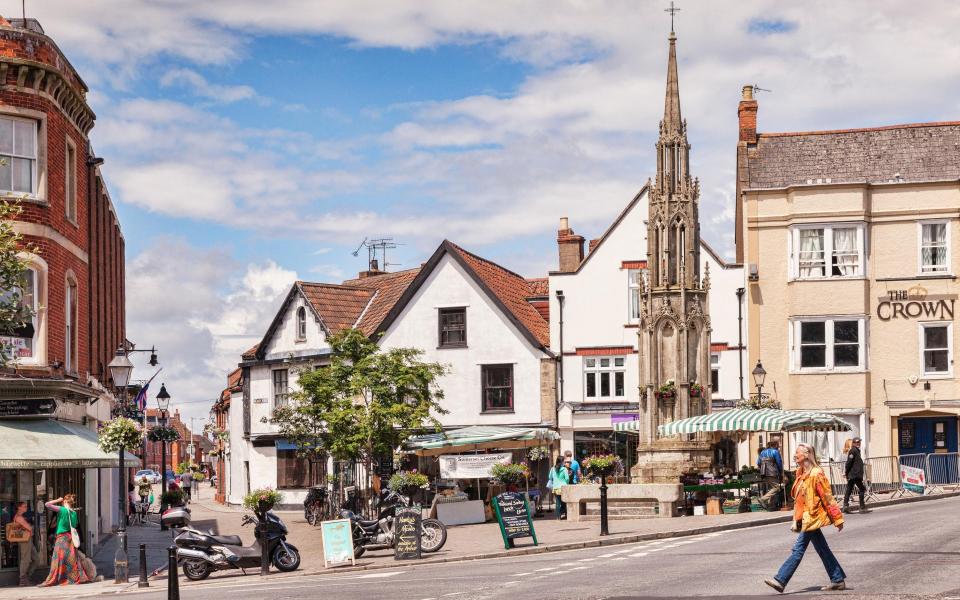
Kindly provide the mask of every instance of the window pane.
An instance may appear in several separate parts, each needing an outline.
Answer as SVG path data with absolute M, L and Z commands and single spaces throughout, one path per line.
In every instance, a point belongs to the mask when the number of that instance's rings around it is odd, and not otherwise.
M 610 359 L 608 358 L 604 358 L 600 359 L 600 367 L 602 368 L 606 368 L 610 366 Z
M 833 230 L 833 243 L 832 274 L 836 276 L 850 276 L 857 275 L 859 270 L 859 257 L 857 235 L 857 228 L 838 228 Z
M 825 275 L 824 236 L 824 229 L 803 229 L 799 233 L 800 246 L 798 255 L 799 257 L 799 275 L 802 277 L 816 277 Z
M 834 321 L 834 340 L 836 343 L 849 342 L 858 343 L 858 321 Z
M 585 364 L 587 368 L 595 368 L 596 364 L 596 359 L 590 358 L 586 359 L 585 360 Z
M 0 152 L 5 154 L 12 153 L 13 149 L 13 121 L 9 119 L 0 119 Z
M 825 346 L 803 346 L 801 349 L 801 367 L 825 367 Z
M 924 352 L 924 371 L 928 373 L 937 372 L 946 372 L 949 370 L 948 365 L 948 350 L 928 350 Z
M 947 327 L 924 327 L 924 347 L 927 349 L 946 349 L 948 346 L 948 334 Z
M 825 322 L 803 322 L 801 325 L 801 343 L 825 343 Z
M 610 373 L 604 372 L 606 373 L 600 373 L 600 397 L 610 397 Z
M 716 368 L 711 371 L 711 390 L 714 394 L 719 392 L 719 372 Z
M 623 358 L 615 358 L 614 361 L 614 365 L 617 367 L 623 367 L 625 363 L 625 359 Z
M 35 157 L 35 124 L 31 122 L 21 121 L 14 121 L 15 130 L 14 141 L 14 153 L 19 155 L 31 157 Z
M 614 374 L 615 380 L 615 396 L 620 397 L 624 396 L 624 372 L 617 372 Z
M 586 397 L 596 397 L 596 373 L 586 373 Z
M 5 190 L 12 190 L 12 157 L 0 155 L 0 189 Z
M 856 344 L 838 344 L 834 346 L 834 366 L 841 367 L 854 367 L 859 366 L 859 346 Z
M 33 191 L 32 184 L 32 167 L 33 161 L 27 159 L 17 158 L 12 158 L 12 190 L 20 192 L 30 193 Z

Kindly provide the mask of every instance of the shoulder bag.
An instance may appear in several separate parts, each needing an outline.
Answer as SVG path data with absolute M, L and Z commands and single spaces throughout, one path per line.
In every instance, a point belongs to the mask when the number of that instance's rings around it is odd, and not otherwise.
M 27 529 L 14 522 L 10 522 L 5 527 L 5 535 L 6 541 L 13 543 L 21 543 L 30 541 L 31 536 Z
M 72 509 L 68 509 L 64 508 L 63 510 L 68 510 L 68 521 L 70 525 L 70 531 L 72 543 L 75 548 L 79 548 L 81 544 L 80 537 L 76 529 L 73 524 L 73 519 L 76 514 Z

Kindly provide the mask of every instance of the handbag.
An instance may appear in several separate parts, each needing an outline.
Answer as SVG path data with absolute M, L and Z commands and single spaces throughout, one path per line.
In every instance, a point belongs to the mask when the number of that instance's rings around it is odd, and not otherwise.
M 80 537 L 76 529 L 72 524 L 73 518 L 75 514 L 71 509 L 65 509 L 70 511 L 69 516 L 71 526 L 70 531 L 72 543 L 75 548 L 79 548 L 81 543 Z
M 31 536 L 28 530 L 13 522 L 9 522 L 5 528 L 5 535 L 6 541 L 14 543 L 30 542 Z
M 825 494 L 819 482 L 816 482 L 816 492 L 819 500 L 825 509 L 832 524 L 837 522 L 835 521 L 843 519 L 840 507 L 834 502 L 827 502 L 824 500 Z

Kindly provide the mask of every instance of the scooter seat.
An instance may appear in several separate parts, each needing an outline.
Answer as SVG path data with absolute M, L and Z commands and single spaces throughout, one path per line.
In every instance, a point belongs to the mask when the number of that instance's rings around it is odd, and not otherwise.
M 224 545 L 235 546 L 242 546 L 242 541 L 240 537 L 235 535 L 212 535 L 211 533 L 210 538 L 219 543 Z

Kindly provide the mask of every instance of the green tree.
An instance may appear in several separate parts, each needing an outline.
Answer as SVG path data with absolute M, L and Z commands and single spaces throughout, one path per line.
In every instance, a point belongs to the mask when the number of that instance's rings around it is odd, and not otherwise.
M 23 210 L 18 201 L 0 200 L 0 335 L 10 336 L 18 329 L 23 327 L 32 317 L 32 307 L 24 306 L 22 292 L 28 264 L 17 254 L 23 250 L 33 250 L 24 247 L 22 237 L 14 228 L 14 222 Z M 6 344 L 0 344 L 0 366 L 4 366 L 12 357 L 11 348 Z
M 292 404 L 277 409 L 271 421 L 278 425 L 280 434 L 298 446 L 301 455 L 327 452 L 337 460 L 361 460 L 370 467 L 375 456 L 388 456 L 412 434 L 425 428 L 439 431 L 440 425 L 435 415 L 447 413 L 440 404 L 444 394 L 435 381 L 447 372 L 445 365 L 421 361 L 422 350 L 408 348 L 381 349 L 359 330 L 352 329 L 331 337 L 332 356 L 330 365 L 302 371 L 299 376 L 300 391 L 292 395 Z

